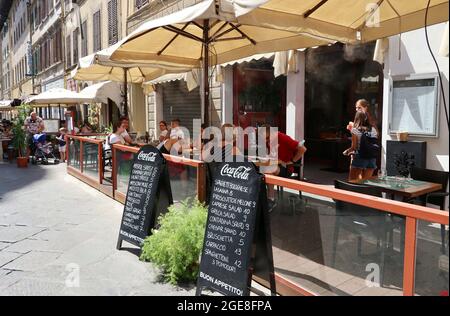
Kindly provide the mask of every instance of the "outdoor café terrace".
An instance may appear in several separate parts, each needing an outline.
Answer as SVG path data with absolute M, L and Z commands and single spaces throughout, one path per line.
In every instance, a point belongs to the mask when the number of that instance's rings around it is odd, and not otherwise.
M 409 179 L 390 178 L 390 186 L 381 194 L 373 194 L 373 190 L 364 191 L 354 188 L 354 184 L 337 182 L 336 187 L 266 175 L 266 184 L 276 186 L 278 194 L 277 207 L 270 214 L 273 252 L 276 277 L 277 292 L 282 295 L 395 295 L 448 295 L 448 232 L 449 212 L 398 200 L 407 200 L 441 189 L 440 185 Z M 121 203 L 125 201 L 132 162 L 140 148 L 114 144 L 110 153 L 102 150 L 106 135 L 76 136 L 68 135 L 68 159 L 67 172 Z M 203 161 L 164 155 L 168 163 L 170 180 L 175 204 L 195 196 L 205 203 L 208 193 L 208 165 Z M 266 286 L 266 281 L 254 276 L 254 280 Z

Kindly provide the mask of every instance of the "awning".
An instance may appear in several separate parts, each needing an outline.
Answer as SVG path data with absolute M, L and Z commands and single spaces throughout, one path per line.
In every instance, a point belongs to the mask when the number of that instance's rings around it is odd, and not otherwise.
M 241 24 L 259 25 L 263 27 L 291 31 L 295 33 L 307 34 L 325 39 L 331 39 L 346 43 L 368 42 L 425 27 L 425 14 L 429 0 L 380 0 L 376 1 L 360 0 L 309 0 L 305 1 L 293 0 L 267 0 L 259 8 L 250 11 L 238 19 Z M 448 21 L 449 13 L 449 0 L 432 0 L 428 12 L 427 24 L 432 25 Z M 240 0 L 246 2 L 251 2 L 251 0 Z
M 110 81 L 106 81 L 89 86 L 82 90 L 79 94 L 80 98 L 91 99 L 95 103 L 108 103 L 108 98 L 115 102 L 117 106 L 121 106 L 120 105 L 123 99 L 121 92 L 120 84 Z
M 200 73 L 199 69 L 195 69 L 189 72 L 174 74 L 168 74 L 147 82 L 143 83 L 144 94 L 149 94 L 155 91 L 155 85 L 170 82 L 181 80 L 184 80 L 186 83 L 188 91 L 191 91 L 200 86 Z
M 210 65 L 222 64 L 252 55 L 292 49 L 324 45 L 331 41 L 304 34 L 297 33 L 286 30 L 279 30 L 254 23 L 248 19 L 244 22 L 240 20 L 239 14 L 255 8 L 261 1 L 239 0 L 241 1 L 222 0 L 218 8 L 215 0 L 206 0 L 190 7 L 166 16 L 146 22 L 135 31 L 124 39 L 120 46 L 111 56 L 112 60 L 135 63 L 136 62 L 143 62 L 183 66 L 191 68 L 201 68 L 205 38 L 204 30 L 209 29 L 207 43 L 210 47 L 209 53 Z M 236 8 L 236 3 L 240 3 L 238 10 L 233 12 Z M 248 10 L 241 10 L 244 6 Z
M 58 104 L 56 105 L 63 104 L 71 104 L 88 103 L 92 101 L 91 99 L 81 97 L 78 93 L 68 90 L 60 88 L 55 88 L 44 92 L 39 95 L 30 97 L 26 102 L 34 106 L 43 105 Z
M 444 57 L 449 57 L 449 23 L 447 22 L 445 30 L 443 34 L 439 51 L 439 56 Z

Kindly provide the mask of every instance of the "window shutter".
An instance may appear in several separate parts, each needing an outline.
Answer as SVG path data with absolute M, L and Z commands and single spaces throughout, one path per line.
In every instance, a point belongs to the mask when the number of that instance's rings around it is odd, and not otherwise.
M 117 0 L 110 0 L 108 3 L 108 41 L 109 45 L 111 45 L 115 44 L 118 40 L 118 24 L 117 13 L 118 15 L 117 8 Z

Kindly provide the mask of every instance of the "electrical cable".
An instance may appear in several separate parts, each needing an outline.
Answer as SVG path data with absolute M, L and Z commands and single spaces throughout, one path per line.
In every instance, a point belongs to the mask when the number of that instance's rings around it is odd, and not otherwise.
M 438 63 L 434 54 L 431 47 L 429 40 L 427 27 L 428 21 L 428 16 L 431 0 L 428 0 L 428 2 L 425 14 L 425 27 L 424 25 L 426 41 L 430 53 L 432 57 L 435 64 L 436 68 L 437 69 L 440 83 L 442 98 L 444 104 L 444 108 L 446 117 L 447 124 L 447 128 L 450 129 L 449 117 L 447 108 L 447 104 L 445 96 L 444 89 L 443 81 L 440 69 Z

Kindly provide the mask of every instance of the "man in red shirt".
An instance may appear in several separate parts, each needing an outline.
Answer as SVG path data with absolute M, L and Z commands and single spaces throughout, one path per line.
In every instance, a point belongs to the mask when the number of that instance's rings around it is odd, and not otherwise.
M 269 174 L 284 177 L 289 176 L 293 171 L 292 165 L 298 162 L 303 156 L 307 149 L 303 144 L 303 142 L 296 141 L 289 136 L 283 133 L 270 131 L 270 125 L 263 125 L 266 129 L 266 139 L 267 147 L 271 149 L 270 157 L 277 157 L 278 161 L 278 166 L 272 171 L 266 173 Z M 273 185 L 268 185 L 269 210 L 273 210 L 276 205 L 275 200 L 275 193 Z

